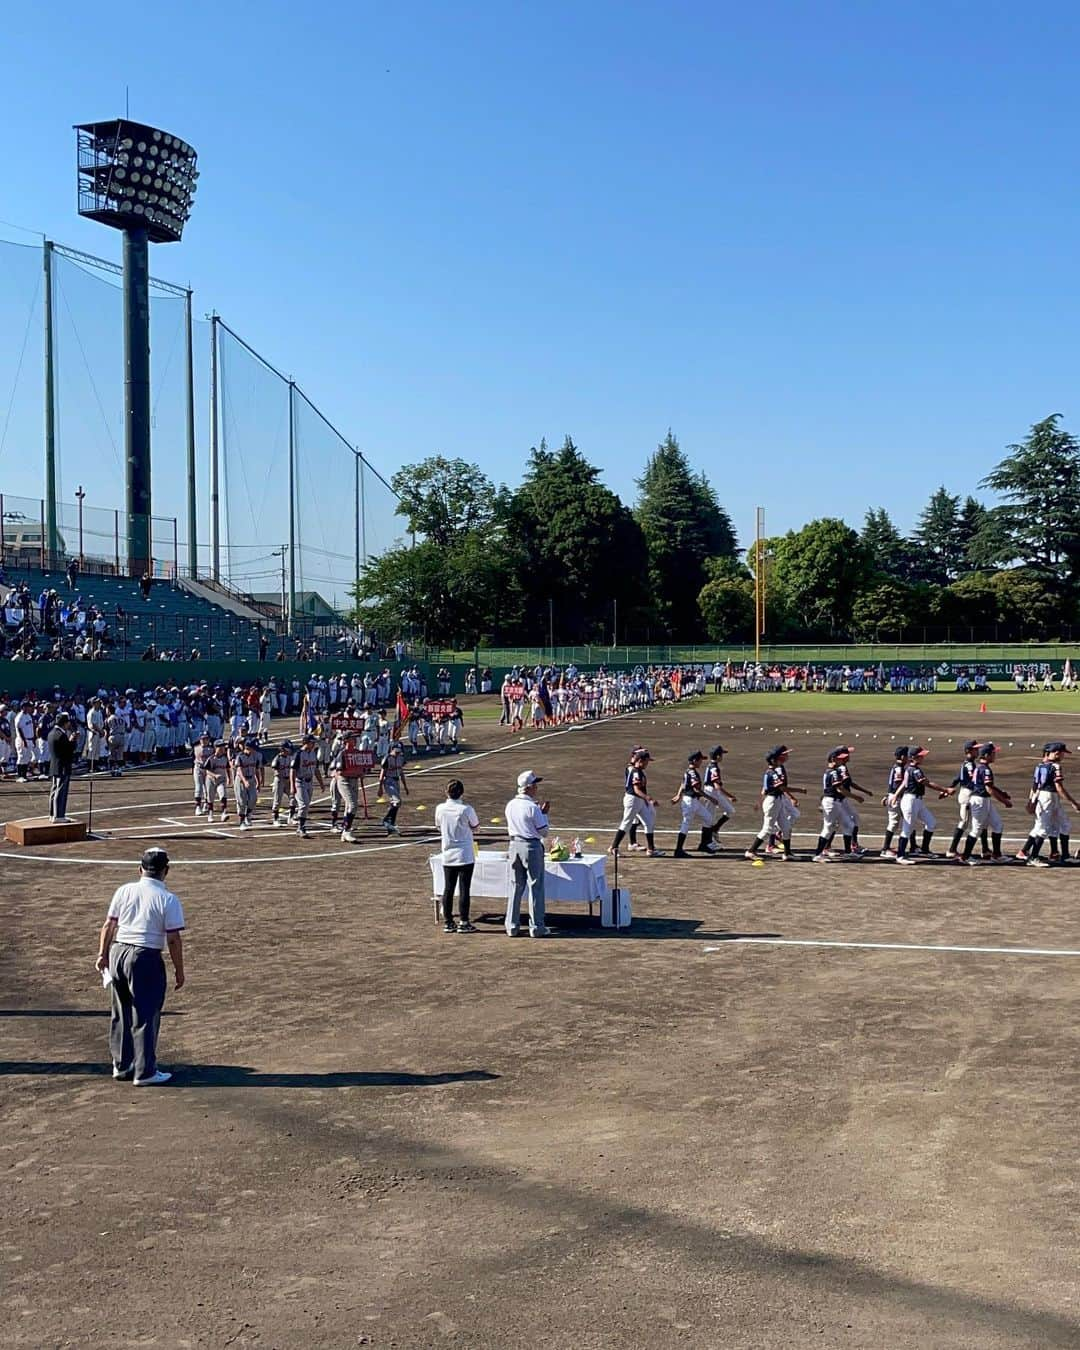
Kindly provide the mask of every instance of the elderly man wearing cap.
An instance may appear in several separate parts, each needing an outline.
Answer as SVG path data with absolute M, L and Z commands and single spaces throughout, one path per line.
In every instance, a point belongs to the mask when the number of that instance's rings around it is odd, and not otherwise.
M 1051 846 L 1050 862 L 1062 861 L 1067 864 L 1071 861 L 1069 854 L 1070 839 L 1069 818 L 1063 804 L 1066 800 L 1079 810 L 1080 806 L 1065 787 L 1061 756 L 1071 753 L 1063 741 L 1052 741 L 1043 746 L 1043 758 L 1034 770 L 1029 800 L 1029 810 L 1033 811 L 1034 819 L 1029 836 L 1015 858 L 1032 866 L 1044 867 L 1050 864 L 1039 856 L 1043 840 L 1049 837 Z
M 531 937 L 546 937 L 550 931 L 545 925 L 545 866 L 543 841 L 549 827 L 548 818 L 549 802 L 537 802 L 537 786 L 544 780 L 530 770 L 525 770 L 517 777 L 517 795 L 507 803 L 504 812 L 509 839 L 508 857 L 513 873 L 514 887 L 507 906 L 505 923 L 507 934 L 513 938 L 520 933 L 520 903 L 527 890 L 529 901 L 529 928 Z
M 182 937 L 185 921 L 180 901 L 164 884 L 170 861 L 162 848 L 150 848 L 142 855 L 139 881 L 120 886 L 112 897 L 100 935 L 96 969 L 109 972 L 112 1001 L 110 1040 L 114 1079 L 133 1079 L 136 1086 L 161 1085 L 172 1077 L 157 1068 L 156 1047 L 161 1011 L 165 1001 L 167 982 L 162 952 L 167 948 L 175 971 L 175 987 L 180 990 L 185 982 Z
M 656 849 L 654 836 L 656 799 L 649 796 L 647 789 L 647 767 L 652 758 L 647 749 L 639 748 L 633 752 L 625 776 L 622 818 L 608 853 L 617 856 L 620 845 L 628 830 L 632 835 L 639 823 L 644 829 L 647 841 L 647 856 L 654 857 L 663 856 L 662 851 Z

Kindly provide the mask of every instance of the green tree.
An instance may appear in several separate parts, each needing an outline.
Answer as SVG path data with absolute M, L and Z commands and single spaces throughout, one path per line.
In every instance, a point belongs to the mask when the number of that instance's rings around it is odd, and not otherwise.
M 835 518 L 824 518 L 811 522 L 796 532 L 790 532 L 775 541 L 775 560 L 773 564 L 774 599 L 779 598 L 791 624 L 807 636 L 839 636 L 848 631 L 855 597 L 865 584 L 871 572 L 870 564 L 857 533 L 843 521 Z
M 911 634 L 921 618 L 924 600 L 916 587 L 896 580 L 884 580 L 871 585 L 858 594 L 852 607 L 851 624 L 852 635 L 858 642 L 901 641 L 905 633 Z
M 1061 414 L 1054 414 L 1034 424 L 1023 442 L 1007 446 L 1007 455 L 983 481 L 983 485 L 1001 495 L 1008 504 L 1001 512 L 1001 519 L 1012 541 L 1011 556 L 1058 585 L 1076 582 L 1080 568 L 1080 442 L 1060 426 Z
M 599 482 L 599 470 L 590 464 L 567 435 L 561 448 L 551 452 L 544 442 L 532 451 L 522 484 L 513 495 L 510 510 L 511 532 L 525 559 L 520 576 L 528 612 L 545 626 L 549 599 L 554 607 L 556 633 L 561 642 L 600 640 L 611 632 L 615 602 L 619 608 L 619 628 L 622 633 L 642 624 L 642 609 L 648 602 L 645 544 L 638 524 L 616 494 Z
M 955 578 L 963 567 L 966 541 L 962 532 L 960 501 L 959 495 L 949 494 L 943 485 L 935 491 L 918 519 L 912 538 L 914 557 L 914 572 L 917 577 L 933 584 L 945 585 Z
M 500 494 L 478 467 L 459 458 L 449 459 L 442 456 L 431 456 L 416 464 L 404 467 L 392 476 L 391 484 L 401 503 L 396 512 L 405 517 L 410 531 L 442 547 L 448 547 L 461 536 L 473 530 L 484 530 L 494 522 L 500 511 Z
M 860 542 L 875 571 L 886 577 L 905 582 L 911 574 L 912 558 L 910 545 L 896 526 L 885 508 L 867 509 L 860 537 Z
M 736 555 L 736 539 L 731 522 L 704 475 L 694 473 L 671 431 L 648 461 L 637 483 L 639 494 L 634 513 L 645 540 L 651 592 L 661 620 L 671 638 L 693 638 L 699 629 L 697 597 L 706 580 L 705 563 L 708 558 Z
M 1010 508 L 1004 507 L 984 508 L 975 529 L 967 540 L 965 554 L 965 572 L 986 572 L 1015 559 L 1015 546 L 1010 519 Z
M 720 577 L 707 581 L 698 595 L 698 608 L 708 639 L 717 642 L 751 639 L 754 632 L 754 601 L 752 580 Z

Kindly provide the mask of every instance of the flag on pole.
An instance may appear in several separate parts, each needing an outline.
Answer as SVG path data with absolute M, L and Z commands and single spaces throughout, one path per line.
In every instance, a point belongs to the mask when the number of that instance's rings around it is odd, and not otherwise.
M 399 687 L 396 695 L 397 717 L 393 726 L 392 734 L 394 739 L 399 738 L 402 727 L 408 719 L 409 713 L 409 708 Z

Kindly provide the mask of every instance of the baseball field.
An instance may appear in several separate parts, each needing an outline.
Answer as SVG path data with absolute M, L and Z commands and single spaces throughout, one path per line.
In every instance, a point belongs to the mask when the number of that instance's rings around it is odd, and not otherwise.
M 827 748 L 851 744 L 853 777 L 874 790 L 862 810 L 864 843 L 880 846 L 881 793 L 894 745 L 920 741 L 931 778 L 950 782 L 968 736 L 998 742 L 997 780 L 1021 801 L 1043 740 L 1080 741 L 1080 702 L 1065 695 L 976 697 L 766 695 L 713 699 L 597 724 L 510 737 L 490 715 L 468 717 L 466 753 L 412 762 L 399 840 L 366 823 L 354 848 L 323 828 L 308 842 L 261 822 L 249 835 L 192 817 L 190 773 L 158 766 L 94 785 L 94 840 L 45 850 L 2 847 L 0 858 L 1 1343 L 14 1347 L 560 1347 L 852 1347 L 897 1350 L 1074 1347 L 1080 1343 L 1077 1271 L 1080 926 L 1076 870 L 957 866 L 940 858 L 904 870 L 876 857 L 828 865 L 745 862 L 765 750 L 786 742 L 792 784 L 809 788 L 793 843 L 804 861 L 817 835 L 820 775 Z M 627 750 L 637 742 L 651 749 L 650 790 L 661 800 L 659 845 L 670 850 L 678 817 L 669 801 L 689 750 L 726 746 L 725 781 L 739 799 L 719 857 L 622 858 L 619 881 L 632 892 L 633 926 L 620 934 L 590 924 L 582 908 L 553 910 L 551 939 L 508 939 L 485 900 L 476 934 L 444 935 L 432 916 L 430 819 L 450 777 L 461 776 L 493 846 L 517 772 L 530 767 L 545 778 L 554 832 L 605 850 L 618 819 Z M 187 986 L 167 999 L 158 1051 L 174 1081 L 144 1092 L 110 1078 L 107 997 L 92 964 L 108 898 L 152 842 L 171 852 L 170 884 L 186 908 Z M 3 819 L 41 813 L 41 787 L 0 784 Z M 947 846 L 956 806 L 933 799 L 938 854 Z M 1027 833 L 1021 806 L 1002 814 L 1014 845 Z M 87 784 L 76 783 L 70 813 L 86 814 Z

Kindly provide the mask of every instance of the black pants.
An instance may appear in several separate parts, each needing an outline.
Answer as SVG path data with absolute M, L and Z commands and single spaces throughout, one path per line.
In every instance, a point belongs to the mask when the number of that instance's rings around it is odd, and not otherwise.
M 136 1079 L 152 1077 L 157 1070 L 156 1047 L 161 1011 L 165 1001 L 167 986 L 163 953 L 156 949 L 114 943 L 110 949 L 112 1009 L 110 1032 L 110 1046 L 114 1064 L 124 1072 L 133 1071 Z
M 459 916 L 462 922 L 468 922 L 471 899 L 470 895 L 472 878 L 475 864 L 444 866 L 444 887 L 442 899 L 442 908 L 444 923 L 452 922 L 455 887 L 458 891 L 458 902 Z

